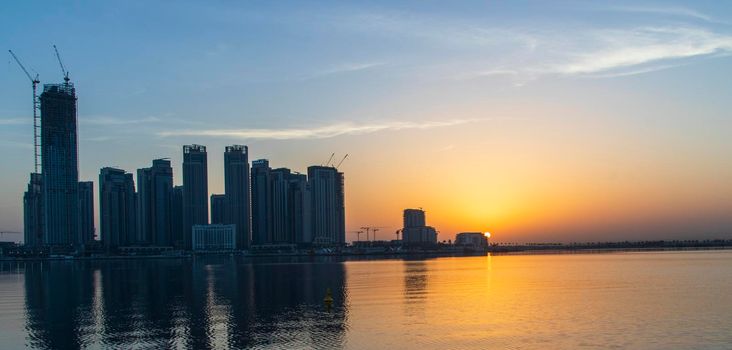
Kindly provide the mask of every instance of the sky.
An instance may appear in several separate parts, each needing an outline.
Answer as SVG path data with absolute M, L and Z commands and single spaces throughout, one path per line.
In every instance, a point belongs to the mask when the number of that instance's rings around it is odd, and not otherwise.
M 61 83 L 62 75 L 51 46 L 57 44 L 78 93 L 80 179 L 97 181 L 100 167 L 115 166 L 131 172 L 150 165 L 153 158 L 171 157 L 176 184 L 181 184 L 182 145 L 196 143 L 209 147 L 209 193 L 223 193 L 223 152 L 226 145 L 247 144 L 251 159 L 268 158 L 272 165 L 306 173 L 307 167 L 349 155 L 339 169 L 345 173 L 347 239 L 353 239 L 361 226 L 383 226 L 377 239 L 392 239 L 401 224 L 403 208 L 425 208 L 428 224 L 437 228 L 441 241 L 465 231 L 490 231 L 494 242 L 558 242 L 628 240 L 732 238 L 732 78 L 732 3 L 715 1 L 664 2 L 510 1 L 291 1 L 180 1 L 54 2 L 25 1 L 6 4 L 0 10 L 0 42 L 3 49 L 12 49 L 43 83 Z M 0 231 L 22 231 L 22 195 L 33 167 L 31 86 L 27 78 L 8 54 L 0 67 L 0 148 L 4 150 L 0 167 Z

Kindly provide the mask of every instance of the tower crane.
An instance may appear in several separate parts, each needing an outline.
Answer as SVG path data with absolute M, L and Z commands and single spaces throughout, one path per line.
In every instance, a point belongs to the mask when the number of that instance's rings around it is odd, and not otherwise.
M 360 231 L 360 230 L 358 231 L 350 231 L 347 233 L 353 233 L 357 234 L 357 240 L 356 240 L 357 242 L 360 241 L 360 234 L 364 233 L 364 231 Z
M 359 228 L 366 231 L 367 237 L 367 241 L 370 240 L 369 233 L 372 232 L 373 232 L 373 238 L 375 241 L 376 232 L 377 232 L 381 229 L 385 228 L 387 227 L 377 226 L 366 226 Z
M 60 55 L 55 44 L 53 46 L 55 53 L 56 56 L 61 68 L 64 78 L 65 85 L 66 84 L 68 84 L 70 79 L 69 77 L 69 73 L 62 62 Z
M 344 161 L 345 161 L 348 156 L 348 155 L 347 153 L 335 167 L 336 169 L 340 167 L 340 166 L 343 162 Z
M 34 173 L 39 173 L 39 165 L 40 167 L 39 154 L 40 145 L 39 143 L 40 137 L 39 133 L 40 129 L 40 116 L 38 112 L 39 110 L 40 104 L 37 93 L 37 85 L 40 83 L 38 74 L 33 78 L 18 58 L 11 50 L 8 50 L 11 55 L 32 83 L 33 101 L 33 123 L 34 131 L 33 129 L 34 149 Z
M 328 165 L 332 160 L 335 154 L 336 153 L 332 153 L 330 157 L 326 163 L 325 162 L 324 166 L 328 166 Z

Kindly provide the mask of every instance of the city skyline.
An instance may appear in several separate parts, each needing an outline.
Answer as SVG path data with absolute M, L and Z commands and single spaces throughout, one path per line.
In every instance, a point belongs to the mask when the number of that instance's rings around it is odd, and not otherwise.
M 640 5 L 635 2 L 605 6 L 567 2 L 544 13 L 540 3 L 526 13 L 509 5 L 467 3 L 445 11 L 432 4 L 407 3 L 397 6 L 372 2 L 358 5 L 283 8 L 273 4 L 241 8 L 205 7 L 184 3 L 172 10 L 143 4 L 50 6 L 44 17 L 51 22 L 73 16 L 78 22 L 55 33 L 23 34 L 29 24 L 17 20 L 33 5 L 16 4 L 0 17 L 10 30 L 0 36 L 45 83 L 61 81 L 50 43 L 59 44 L 79 94 L 79 181 L 94 180 L 94 199 L 98 202 L 99 169 L 110 166 L 131 172 L 148 166 L 151 159 L 170 157 L 176 186 L 183 182 L 181 145 L 198 144 L 209 146 L 207 195 L 224 192 L 224 146 L 235 144 L 249 145 L 249 159 L 269 158 L 274 170 L 283 166 L 305 173 L 308 165 L 324 163 L 330 154 L 351 156 L 341 165 L 348 174 L 346 232 L 365 225 L 389 226 L 391 232 L 401 227 L 402 208 L 425 207 L 441 241 L 464 231 L 492 231 L 497 241 L 588 241 L 633 239 L 726 238 L 731 236 L 732 153 L 725 140 L 731 132 L 728 78 L 732 40 L 728 5 L 710 2 Z M 22 199 L 33 164 L 30 85 L 12 61 L 3 68 L 4 86 L 0 99 L 0 144 L 8 150 L 0 167 L 4 175 L 0 190 L 0 230 L 23 231 Z M 138 13 L 140 26 L 153 34 L 142 38 L 142 30 L 123 25 Z M 164 27 L 178 28 L 199 18 L 202 26 L 176 33 Z M 407 42 L 406 53 L 396 50 Z M 191 40 L 175 43 L 186 34 Z M 348 33 L 341 37 L 332 27 Z M 268 40 L 254 38 L 263 33 Z

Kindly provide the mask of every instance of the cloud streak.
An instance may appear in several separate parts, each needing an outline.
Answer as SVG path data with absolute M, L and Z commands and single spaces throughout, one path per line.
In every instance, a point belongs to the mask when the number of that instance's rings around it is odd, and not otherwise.
M 358 135 L 369 134 L 384 131 L 420 130 L 454 126 L 482 121 L 487 119 L 456 119 L 458 120 L 417 122 L 399 121 L 391 121 L 359 124 L 350 122 L 331 124 L 312 128 L 260 129 L 219 129 L 183 130 L 163 131 L 156 134 L 160 136 L 165 137 L 184 136 L 222 137 L 244 139 L 300 140 L 305 139 L 319 139 L 330 138 L 347 135 Z
M 129 119 L 114 117 L 104 116 L 97 117 L 85 118 L 79 121 L 86 123 L 96 125 L 102 125 L 115 126 L 140 124 L 161 122 L 161 119 L 157 117 L 148 117 L 136 119 Z
M 567 62 L 560 64 L 549 69 L 549 72 L 572 75 L 605 72 L 617 69 L 640 66 L 644 64 L 668 60 L 676 60 L 719 53 L 728 53 L 732 51 L 732 36 L 720 35 L 703 29 L 683 27 L 650 27 L 631 30 L 615 30 L 601 31 L 593 34 L 592 39 L 598 43 L 597 47 L 586 49 L 584 53 L 579 52 L 569 55 Z
M 692 9 L 681 7 L 651 7 L 629 6 L 610 7 L 609 10 L 611 11 L 646 14 L 651 14 L 669 16 L 687 17 L 710 22 L 718 22 L 710 16 Z
M 650 66 L 668 68 L 688 63 L 692 59 L 708 56 L 732 53 L 732 34 L 723 28 L 713 28 L 710 23 L 720 23 L 711 17 L 692 9 L 681 7 L 616 7 L 599 9 L 606 12 L 636 13 L 648 17 L 644 26 L 629 26 L 618 23 L 599 28 L 594 23 L 537 23 L 530 26 L 524 24 L 497 26 L 486 25 L 487 21 L 458 19 L 391 12 L 343 15 L 331 22 L 339 28 L 377 37 L 397 45 L 416 45 L 431 50 L 438 50 L 439 64 L 424 60 L 414 65 L 422 67 L 415 70 L 427 77 L 469 79 L 511 79 L 516 86 L 547 75 L 594 77 L 616 77 L 647 73 L 658 70 Z M 674 16 L 684 22 L 671 25 L 662 17 Z
M 0 119 L 0 125 L 18 125 L 31 124 L 32 122 L 32 117 L 27 117 L 29 118 L 16 118 Z

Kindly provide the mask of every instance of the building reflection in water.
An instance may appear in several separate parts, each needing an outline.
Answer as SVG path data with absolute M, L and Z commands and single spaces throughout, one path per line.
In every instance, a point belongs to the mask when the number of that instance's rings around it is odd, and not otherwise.
M 427 298 L 428 289 L 428 265 L 429 261 L 424 259 L 416 260 L 407 260 L 403 261 L 404 267 L 404 294 L 405 314 L 408 316 L 414 316 L 419 317 L 424 315 L 424 304 Z
M 283 347 L 343 347 L 347 325 L 345 265 L 337 262 L 322 263 L 282 259 L 254 263 L 236 257 L 204 257 L 186 260 L 167 259 L 155 260 L 55 261 L 24 263 L 27 347 L 44 349 L 96 347 L 130 348 L 134 347 L 210 349 L 224 346 L 236 348 L 272 345 Z M 334 301 L 332 307 L 327 309 L 322 302 L 327 288 L 331 288 Z

